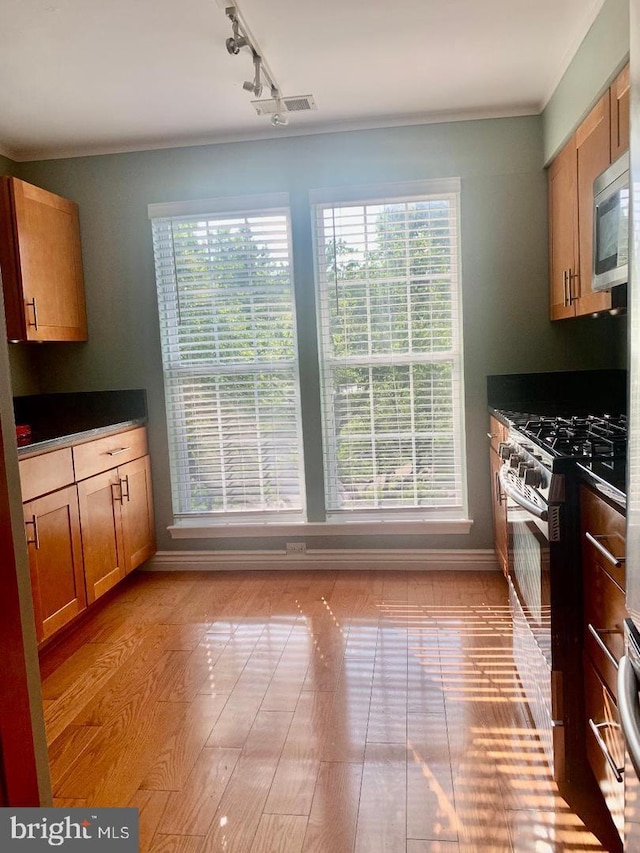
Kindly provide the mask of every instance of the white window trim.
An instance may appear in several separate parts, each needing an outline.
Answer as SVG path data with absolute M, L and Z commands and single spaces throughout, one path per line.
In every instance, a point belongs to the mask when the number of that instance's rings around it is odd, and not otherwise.
M 463 319 L 463 281 L 461 239 L 461 179 L 456 177 L 442 179 L 313 189 L 309 191 L 310 212 L 314 237 L 314 271 L 317 277 L 316 241 L 315 237 L 316 221 L 315 206 L 345 203 L 364 203 L 371 205 L 384 202 L 405 201 L 422 198 L 427 195 L 455 195 L 457 199 L 456 210 L 457 223 L 455 252 L 457 259 L 457 302 L 458 320 L 453 329 L 454 347 L 459 359 L 459 393 L 453 399 L 454 416 L 459 427 L 453 434 L 455 450 L 461 465 L 460 473 L 461 507 L 448 511 L 463 525 L 468 522 L 468 481 L 466 447 Z M 420 509 L 381 508 L 377 510 L 367 510 L 370 518 L 376 518 L 376 523 L 389 523 L 390 514 L 396 513 L 398 517 L 405 513 L 406 523 L 411 523 L 412 514 L 423 512 L 428 514 L 427 518 L 434 518 L 441 509 Z M 327 511 L 327 524 L 339 522 L 341 529 L 351 526 L 352 520 L 359 510 L 337 509 Z M 320 349 L 323 330 L 323 319 L 321 307 L 323 297 L 316 277 L 316 297 L 318 309 L 318 345 Z M 437 353 L 429 355 L 424 362 L 432 362 L 449 358 L 449 354 L 441 356 Z M 328 406 L 325 397 L 326 389 L 321 388 L 323 406 Z M 327 473 L 325 469 L 325 501 Z M 322 375 L 323 366 L 320 362 L 319 366 Z M 366 358 L 367 365 L 373 360 Z M 402 360 L 396 358 L 397 364 Z
M 271 194 L 203 199 L 175 202 L 148 204 L 148 216 L 150 220 L 198 217 L 236 215 L 247 217 L 279 214 L 286 217 L 289 252 L 294 325 L 293 333 L 294 361 L 296 368 L 299 362 L 295 292 L 295 283 L 293 277 L 293 246 L 291 230 L 291 213 L 289 193 L 271 193 Z M 269 517 L 277 515 L 280 520 L 295 523 L 303 522 L 306 517 L 306 491 L 304 481 L 304 461 L 303 456 L 299 369 L 295 369 L 293 380 L 296 398 L 297 421 L 300 429 L 298 438 L 299 464 L 299 473 L 301 488 L 301 507 L 281 512 L 266 510 L 262 513 L 236 513 L 247 523 L 270 524 Z M 187 519 L 189 524 L 224 526 L 235 513 L 225 512 L 199 513 L 185 513 L 183 517 L 173 508 L 174 523 L 181 524 L 181 518 Z M 165 399 L 169 397 L 167 384 L 171 378 L 182 374 L 190 376 L 199 371 L 193 368 L 166 370 L 163 357 L 163 374 L 165 389 Z M 180 486 L 180 479 L 175 471 L 175 462 L 170 455 L 171 484 L 174 503 Z M 248 364 L 245 369 L 250 373 L 259 371 L 259 366 Z M 219 366 L 216 373 L 235 372 Z M 172 418 L 179 418 L 179 413 L 173 411 Z M 202 373 L 209 372 L 203 368 Z
M 408 521 L 379 519 L 375 521 L 306 522 L 294 523 L 273 522 L 255 523 L 224 523 L 219 520 L 208 523 L 194 520 L 180 520 L 166 528 L 173 539 L 261 538 L 274 538 L 292 536 L 326 536 L 337 535 L 341 536 L 434 535 L 465 535 L 470 533 L 474 520 L 467 518 L 436 519 L 431 516 Z

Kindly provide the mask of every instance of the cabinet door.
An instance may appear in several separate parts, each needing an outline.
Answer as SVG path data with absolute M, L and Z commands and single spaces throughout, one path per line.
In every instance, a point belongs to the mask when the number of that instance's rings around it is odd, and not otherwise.
M 124 551 L 124 572 L 128 573 L 140 565 L 155 553 L 155 535 L 150 466 L 148 455 L 118 467 L 118 473 L 122 498 L 122 520 Z
M 11 340 L 44 341 L 78 341 L 87 339 L 78 209 L 75 203 L 14 178 L 4 178 L 2 219 L 11 219 L 12 235 L 2 232 L 3 243 L 11 242 L 13 246 L 4 248 L 2 253 L 3 281 L 7 306 L 7 332 Z
M 621 838 L 624 832 L 624 787 L 622 771 L 625 763 L 625 751 L 616 702 L 606 688 L 589 660 L 585 657 L 584 662 L 585 686 L 586 736 L 587 757 L 594 775 Z
M 503 462 L 494 449 L 490 449 L 490 460 L 494 540 L 494 546 L 499 565 L 505 575 L 508 576 L 508 546 L 506 504 L 506 497 L 501 491 L 498 478 L 498 474 Z
M 575 316 L 575 308 L 570 288 L 578 272 L 578 245 L 577 241 L 578 229 L 577 202 L 577 159 L 574 136 L 557 156 L 549 168 L 548 175 L 549 219 L 550 285 L 550 316 L 553 321 Z
M 121 486 L 117 471 L 114 469 L 77 483 L 78 493 L 87 596 L 88 603 L 91 603 L 110 589 L 125 576 L 121 510 L 122 500 Z
M 615 161 L 629 147 L 630 103 L 630 81 L 629 66 L 627 65 L 620 73 L 610 88 L 611 130 L 611 162 Z
M 610 123 L 609 92 L 606 92 L 576 131 L 578 199 L 579 259 L 579 279 L 574 279 L 573 294 L 576 299 L 576 315 L 583 315 L 609 309 L 611 305 L 611 297 L 609 292 L 592 292 L 591 287 L 593 260 L 593 182 L 610 163 Z
M 46 639 L 74 618 L 86 605 L 77 494 L 74 485 L 24 504 L 24 515 L 28 546 L 37 637 L 39 641 Z

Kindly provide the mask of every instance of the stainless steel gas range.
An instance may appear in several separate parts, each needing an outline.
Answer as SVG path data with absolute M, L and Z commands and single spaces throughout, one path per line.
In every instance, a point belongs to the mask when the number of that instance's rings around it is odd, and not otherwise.
M 623 498 L 626 439 L 626 420 L 624 416 L 556 416 L 500 411 L 510 424 L 508 438 L 498 449 L 503 462 L 498 476 L 506 505 L 509 542 L 509 593 L 514 626 L 514 657 L 528 705 L 554 776 L 558 781 L 574 779 L 583 770 L 583 718 L 581 706 L 581 586 L 578 487 L 581 473 L 592 477 L 595 486 Z

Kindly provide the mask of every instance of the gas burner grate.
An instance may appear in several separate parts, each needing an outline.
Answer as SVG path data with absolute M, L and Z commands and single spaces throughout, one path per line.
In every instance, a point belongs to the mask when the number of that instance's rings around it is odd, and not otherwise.
M 581 416 L 559 417 L 523 415 L 517 426 L 533 443 L 548 450 L 555 456 L 578 458 L 616 458 L 626 455 L 627 420 L 625 415 Z

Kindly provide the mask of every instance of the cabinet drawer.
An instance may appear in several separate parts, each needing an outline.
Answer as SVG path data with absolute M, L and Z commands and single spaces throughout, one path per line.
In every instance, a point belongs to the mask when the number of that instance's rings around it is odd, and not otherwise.
M 21 484 L 22 498 L 24 502 L 72 484 L 74 480 L 74 472 L 71 448 L 63 448 L 49 452 L 19 460 L 19 471 Z
M 140 427 L 74 446 L 73 451 L 73 459 L 76 480 L 82 480 L 147 454 L 147 439 L 145 427 Z
M 625 595 L 619 585 L 613 581 L 596 558 L 585 561 L 583 574 L 584 586 L 585 646 L 591 659 L 613 696 L 617 697 L 617 669 L 602 646 L 618 661 L 624 653 L 624 645 L 623 622 L 627 614 L 625 603 Z M 598 634 L 598 640 L 593 634 Z
M 624 826 L 624 786 L 620 769 L 624 767 L 625 757 L 625 747 L 616 704 L 589 661 L 585 657 L 585 702 L 587 722 L 586 729 L 586 743 L 588 760 L 619 833 L 622 838 Z
M 582 537 L 582 545 L 584 561 L 597 561 L 624 591 L 625 587 L 625 564 L 626 548 L 625 544 L 626 522 L 625 516 L 616 510 L 588 488 L 582 486 L 580 490 Z M 612 560 L 605 555 L 603 549 L 613 557 L 620 558 L 620 565 L 616 566 Z

